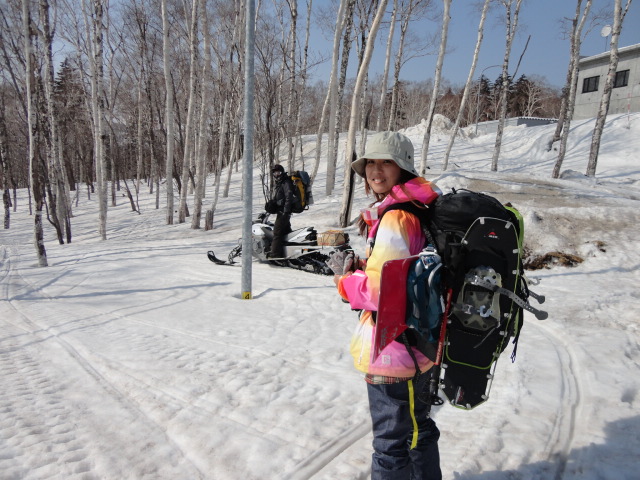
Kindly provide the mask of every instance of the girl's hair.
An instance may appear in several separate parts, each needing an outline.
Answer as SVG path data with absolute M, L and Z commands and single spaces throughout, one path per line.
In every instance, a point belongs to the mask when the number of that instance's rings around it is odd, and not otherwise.
M 400 178 L 397 185 L 400 185 L 401 190 L 411 199 L 411 195 L 404 186 L 405 183 L 417 177 L 416 175 L 404 170 L 401 170 Z M 368 226 L 360 214 L 356 223 L 358 227 L 359 233 L 361 236 L 366 237 L 367 235 Z M 384 195 L 373 192 L 375 201 L 368 206 L 371 207 L 385 198 L 386 194 Z M 368 197 L 372 192 L 372 191 L 365 177 L 365 191 Z M 389 192 L 388 195 L 394 196 L 393 192 Z

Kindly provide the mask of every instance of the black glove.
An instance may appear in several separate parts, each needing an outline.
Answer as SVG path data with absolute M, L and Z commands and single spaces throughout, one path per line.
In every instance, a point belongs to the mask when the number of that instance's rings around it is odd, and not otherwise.
M 265 207 L 265 211 L 270 214 L 273 214 L 277 213 L 277 204 L 275 200 L 271 199 L 266 202 Z
M 327 266 L 333 271 L 335 275 L 343 275 L 350 272 L 355 271 L 359 262 L 357 257 L 353 251 L 337 251 L 330 254 L 329 260 L 326 261 Z

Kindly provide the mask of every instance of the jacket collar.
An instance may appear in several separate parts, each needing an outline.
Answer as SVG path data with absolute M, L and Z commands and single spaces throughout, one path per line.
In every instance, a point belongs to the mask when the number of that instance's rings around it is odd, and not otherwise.
M 413 201 L 424 204 L 428 204 L 443 193 L 434 183 L 430 182 L 422 177 L 416 177 L 401 185 L 394 186 L 391 191 L 382 201 L 375 204 L 371 207 L 364 209 L 361 212 L 363 219 L 369 228 L 368 238 L 374 238 L 379 224 L 379 220 L 387 209 L 393 205 L 406 202 Z

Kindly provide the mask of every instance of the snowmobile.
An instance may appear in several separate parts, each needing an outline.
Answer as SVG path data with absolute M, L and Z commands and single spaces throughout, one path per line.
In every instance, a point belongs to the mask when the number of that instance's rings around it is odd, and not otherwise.
M 268 257 L 273 236 L 274 224 L 268 220 L 270 213 L 264 212 L 252 223 L 252 256 L 261 262 L 308 271 L 316 274 L 333 275 L 332 271 L 326 264 L 330 254 L 338 250 L 350 250 L 348 234 L 341 232 L 336 236 L 334 232 L 324 232 L 321 236 L 323 241 L 318 243 L 318 233 L 313 226 L 304 227 L 293 231 L 285 237 L 284 247 L 285 255 L 281 258 L 274 258 Z M 229 254 L 227 260 L 223 260 L 216 257 L 213 251 L 206 252 L 209 260 L 219 265 L 236 265 L 236 258 L 242 256 L 242 239 L 239 243 Z M 331 237 L 333 233 L 333 237 L 339 237 L 339 241 L 326 240 Z

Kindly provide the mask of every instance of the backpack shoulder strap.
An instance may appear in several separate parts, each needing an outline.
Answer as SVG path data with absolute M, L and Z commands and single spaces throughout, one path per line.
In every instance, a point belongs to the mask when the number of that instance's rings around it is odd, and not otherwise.
M 391 205 L 391 206 L 384 211 L 380 217 L 379 221 L 381 221 L 383 216 L 388 212 L 394 210 L 402 210 L 412 214 L 417 217 L 420 222 L 422 230 L 426 240 L 426 244 L 430 244 L 435 245 L 431 234 L 428 227 L 428 207 L 416 202 L 409 201 Z M 375 242 L 375 237 L 373 240 L 372 247 Z

